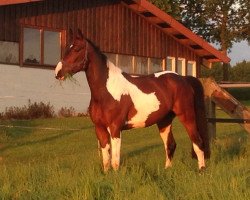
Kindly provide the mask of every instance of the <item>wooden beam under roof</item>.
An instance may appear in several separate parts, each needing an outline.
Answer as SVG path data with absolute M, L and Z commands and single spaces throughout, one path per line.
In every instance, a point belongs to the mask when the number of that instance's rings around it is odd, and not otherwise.
M 153 23 L 159 27 L 165 32 L 175 37 L 176 38 L 174 35 L 181 33 L 181 35 L 184 35 L 185 37 L 180 36 L 181 38 L 176 37 L 180 42 L 184 39 L 185 43 L 190 43 L 186 41 L 189 40 L 191 44 L 195 43 L 196 45 L 201 47 L 202 49 L 217 58 L 211 60 L 217 60 L 217 59 L 221 62 L 228 63 L 230 62 L 230 58 L 216 49 L 202 38 L 194 33 L 179 22 L 169 15 L 155 6 L 151 3 L 146 0 L 123 0 L 127 5 L 130 8 L 142 16 L 150 22 Z M 159 20 L 154 19 L 148 20 L 150 18 L 158 18 Z M 141 14 L 144 13 L 143 15 Z
M 42 1 L 44 0 L 1 0 L 0 2 L 0 6 L 7 5 L 15 4 L 28 3 L 33 2 Z

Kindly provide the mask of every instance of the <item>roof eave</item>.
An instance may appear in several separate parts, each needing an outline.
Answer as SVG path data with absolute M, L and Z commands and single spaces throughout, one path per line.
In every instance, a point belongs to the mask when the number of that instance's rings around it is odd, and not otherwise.
M 33 2 L 42 1 L 44 0 L 1 0 L 0 5 L 1 6 L 15 4 L 28 3 Z
M 171 34 L 171 30 L 173 32 L 172 34 L 180 33 L 186 37 L 188 41 L 189 40 L 195 44 L 200 46 L 200 47 L 208 52 L 214 56 L 216 57 L 212 59 L 206 59 L 210 62 L 221 62 L 228 63 L 230 62 L 230 58 L 228 57 L 223 53 L 214 48 L 214 47 L 199 36 L 194 33 L 176 20 L 175 19 L 146 0 L 124 0 L 126 3 L 130 2 L 129 5 L 130 8 L 140 14 L 141 13 L 145 13 L 145 11 L 151 12 L 151 14 L 157 18 L 155 20 L 154 17 L 149 17 L 152 22 L 156 24 L 160 24 L 161 22 L 165 22 L 171 27 L 167 28 L 166 28 L 165 32 L 167 32 Z M 163 30 L 164 32 L 164 28 L 162 28 Z M 131 3 L 134 2 L 135 4 Z

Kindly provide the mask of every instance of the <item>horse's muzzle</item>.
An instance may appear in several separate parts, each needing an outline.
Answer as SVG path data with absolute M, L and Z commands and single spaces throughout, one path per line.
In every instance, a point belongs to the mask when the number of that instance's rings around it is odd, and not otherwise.
M 61 76 L 57 74 L 55 77 L 56 79 L 60 80 L 64 80 L 66 78 L 63 76 Z

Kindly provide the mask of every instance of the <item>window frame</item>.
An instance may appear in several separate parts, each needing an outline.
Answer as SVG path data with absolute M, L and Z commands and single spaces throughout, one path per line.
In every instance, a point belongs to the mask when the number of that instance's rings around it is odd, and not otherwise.
M 186 75 L 191 75 L 189 74 L 188 73 L 188 65 L 191 64 L 192 64 L 193 68 L 192 66 L 192 75 L 190 76 L 197 77 L 197 66 L 196 61 L 188 61 L 187 64 L 187 70 L 185 71 L 187 71 Z
M 177 58 L 176 71 L 179 75 L 186 76 L 186 59 L 184 58 L 178 58 L 180 57 Z M 178 72 L 178 66 L 179 68 L 178 63 L 180 60 L 182 64 L 181 65 L 181 72 L 182 73 Z
M 171 56 L 167 56 L 166 59 L 166 65 L 165 63 L 166 67 L 165 68 L 166 70 L 176 72 L 176 58 Z M 171 70 L 168 69 L 168 60 L 172 60 L 171 63 L 171 67 L 170 68 Z
M 45 64 L 44 63 L 44 32 L 47 31 L 55 32 L 59 32 L 60 38 L 60 57 L 61 59 L 65 51 L 66 45 L 66 30 L 61 29 L 51 28 L 39 26 L 33 26 L 22 24 L 21 25 L 20 43 L 19 48 L 19 62 L 21 67 L 30 67 L 39 68 L 54 69 L 55 65 Z M 40 31 L 40 63 L 25 63 L 24 58 L 24 29 L 26 28 L 35 29 Z

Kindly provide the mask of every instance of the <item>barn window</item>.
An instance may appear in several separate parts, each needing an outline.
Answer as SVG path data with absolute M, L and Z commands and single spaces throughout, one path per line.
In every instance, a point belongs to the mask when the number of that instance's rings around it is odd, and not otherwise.
M 149 70 L 149 74 L 151 73 L 158 72 L 163 70 L 162 59 L 152 58 L 149 59 L 150 65 L 149 63 L 150 68 Z
M 146 57 L 135 57 L 134 68 L 134 73 L 137 74 L 148 74 L 148 58 Z
M 116 54 L 110 53 L 106 53 L 104 54 L 108 57 L 106 58 L 115 65 L 117 66 L 118 62 L 118 55 Z
M 167 57 L 166 68 L 167 71 L 175 71 L 175 58 L 173 57 Z
M 21 64 L 33 65 L 54 66 L 56 65 L 61 58 L 62 50 L 64 46 L 62 41 L 66 41 L 62 39 L 62 31 L 56 30 L 52 30 L 43 28 L 35 27 L 23 27 L 22 30 L 22 34 L 23 36 L 21 40 L 22 53 L 21 56 Z
M 185 76 L 186 75 L 186 71 L 185 66 L 186 68 L 185 63 L 185 59 L 181 58 L 178 58 L 177 63 L 177 67 L 176 72 L 181 75 Z
M 187 75 L 196 77 L 196 62 L 194 61 L 188 61 L 187 66 Z
M 122 69 L 122 71 L 126 72 L 127 73 L 133 73 L 133 56 L 123 55 L 118 55 L 118 62 L 117 66 Z
M 40 45 L 41 37 L 41 33 L 39 29 L 24 28 L 23 33 L 23 43 L 24 41 L 23 48 L 23 62 L 27 64 L 40 64 L 41 62 L 41 47 L 40 49 L 41 43 Z
M 61 38 L 60 34 L 61 34 L 60 32 L 48 31 L 44 31 L 44 64 L 47 65 L 56 65 L 61 58 L 61 47 L 60 38 Z

